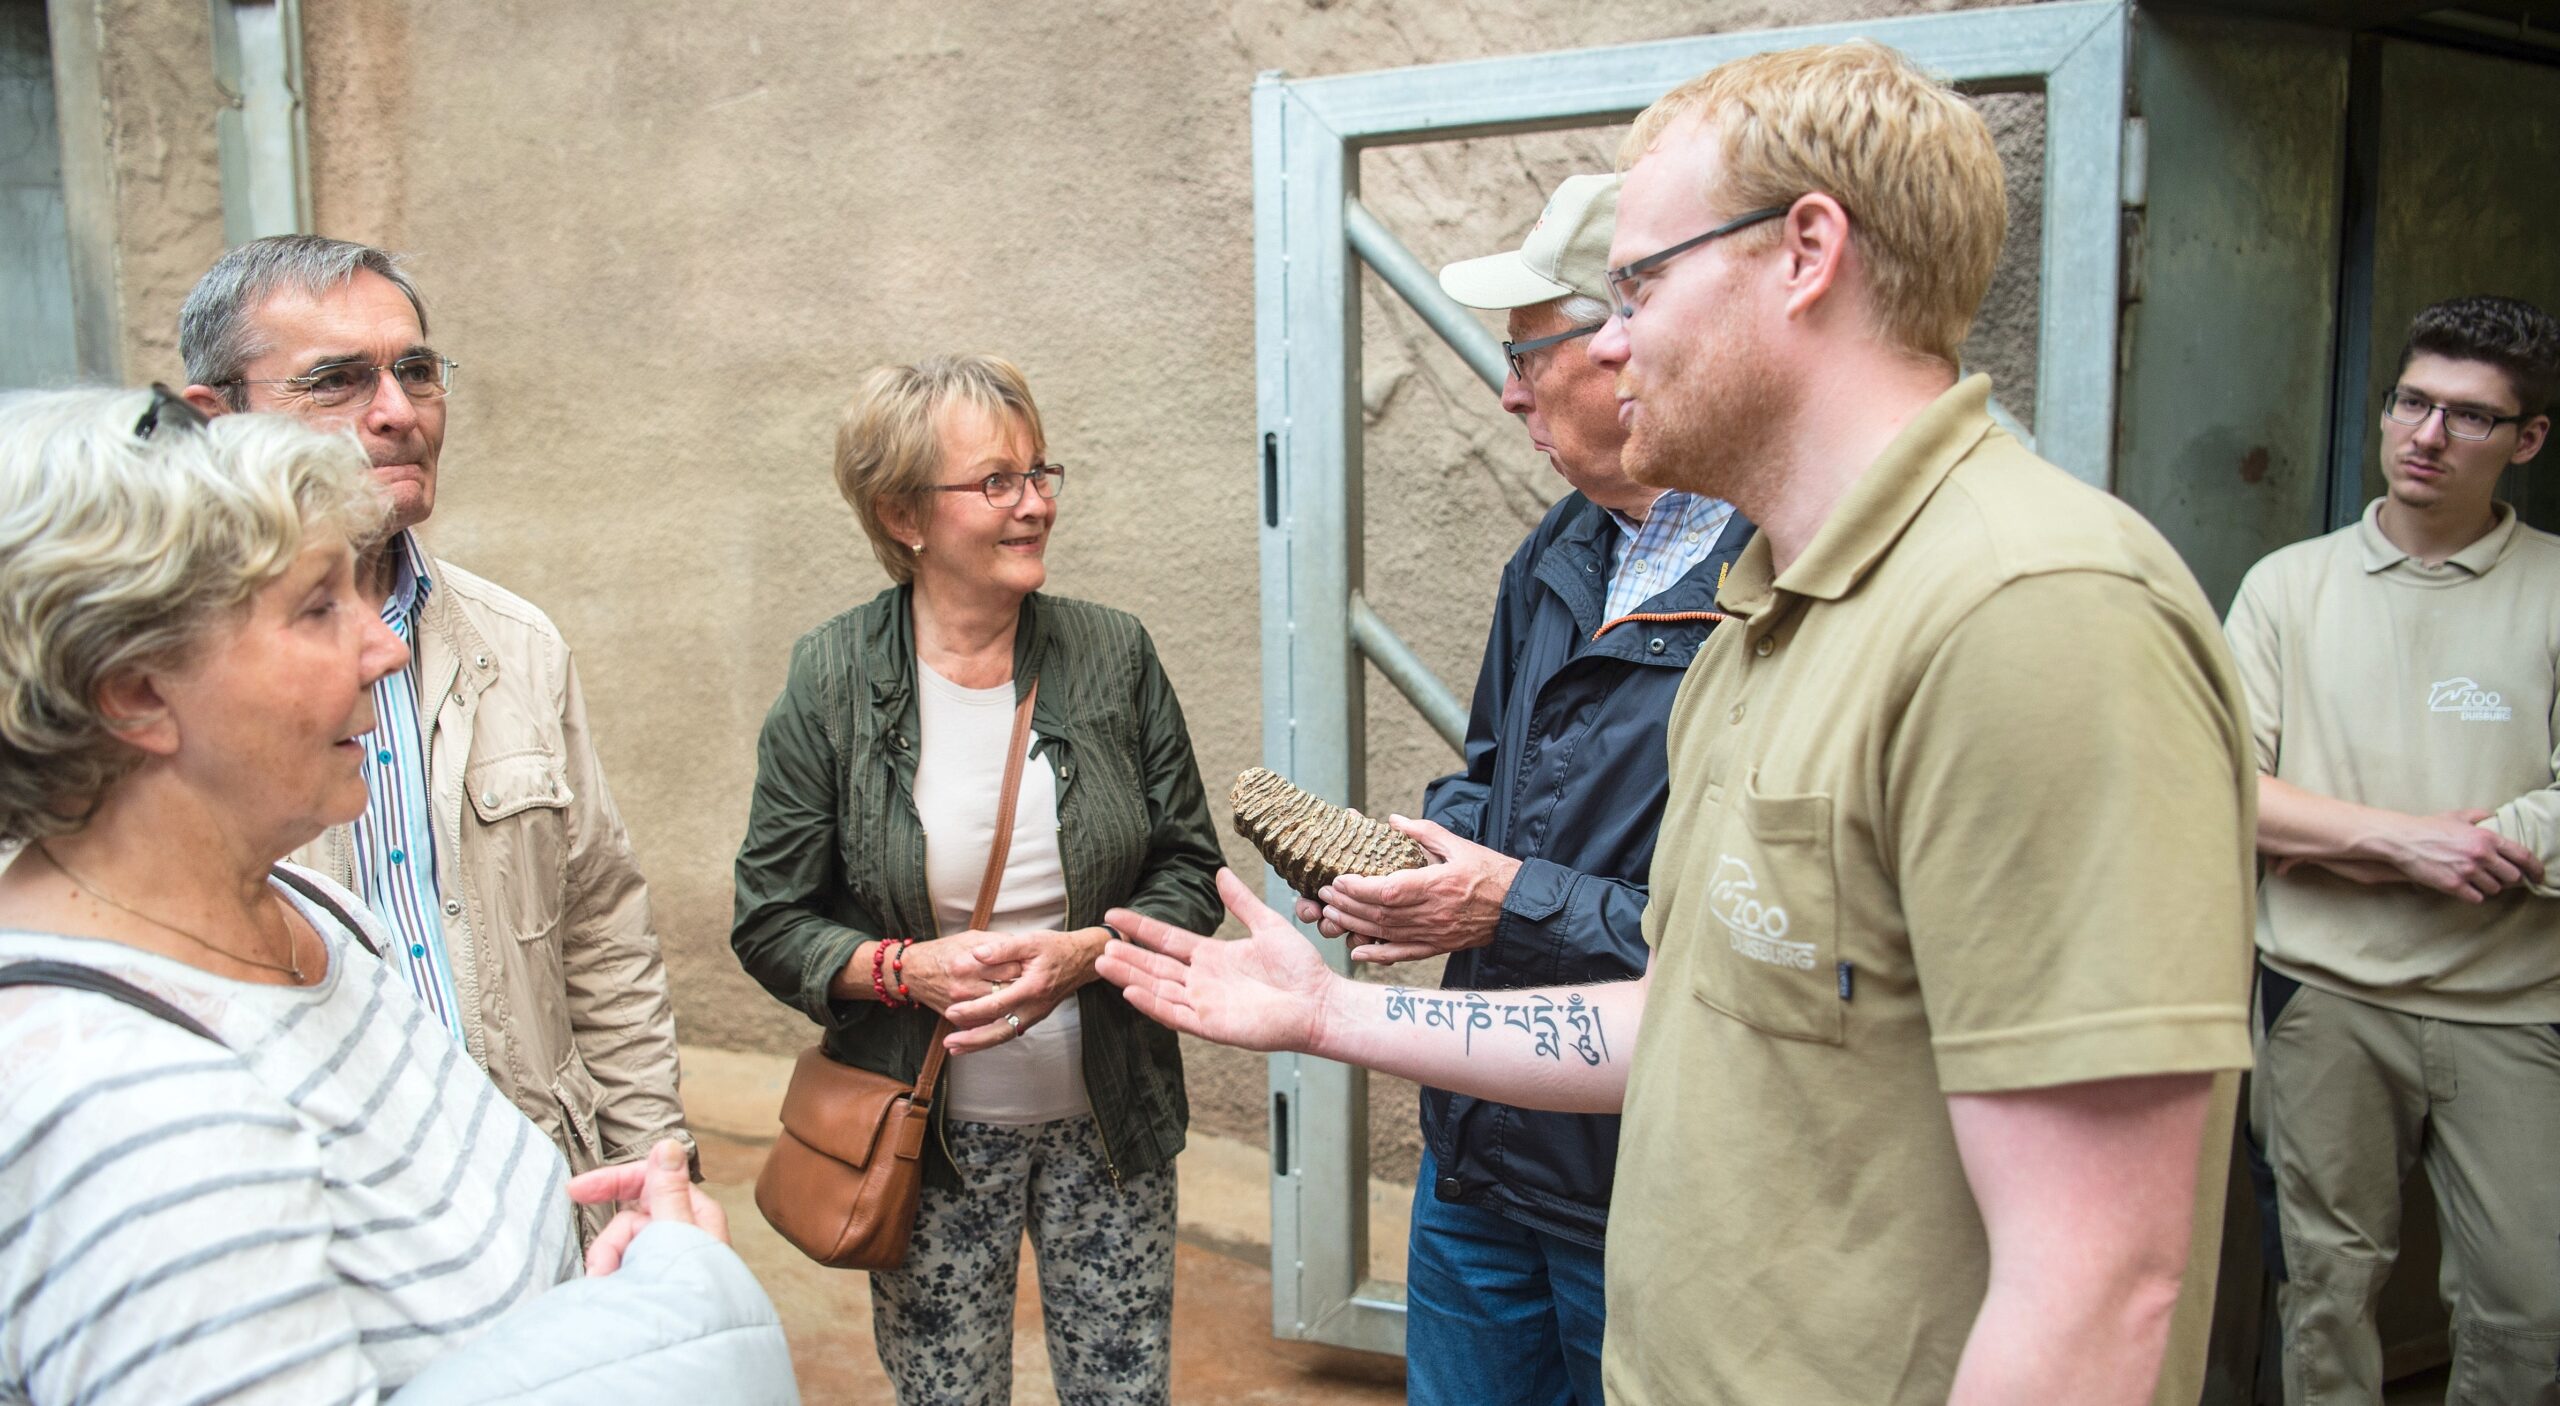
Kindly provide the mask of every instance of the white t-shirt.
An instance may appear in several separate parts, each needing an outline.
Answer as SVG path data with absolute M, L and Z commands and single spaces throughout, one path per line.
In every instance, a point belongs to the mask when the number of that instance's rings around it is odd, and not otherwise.
M 1011 682 L 979 690 L 958 685 L 919 662 L 920 753 L 914 800 L 926 838 L 926 877 L 940 933 L 952 936 L 968 930 L 992 841 L 1016 699 Z M 991 1049 L 951 1058 L 944 1072 L 947 1117 L 972 1122 L 1025 1126 L 1090 1112 L 1083 1070 L 1080 1012 L 1072 994 L 1022 1035 Z M 989 931 L 1018 932 L 1062 929 L 1067 917 L 1067 895 L 1060 852 L 1054 770 L 1035 750 L 1023 768 L 1010 848 Z

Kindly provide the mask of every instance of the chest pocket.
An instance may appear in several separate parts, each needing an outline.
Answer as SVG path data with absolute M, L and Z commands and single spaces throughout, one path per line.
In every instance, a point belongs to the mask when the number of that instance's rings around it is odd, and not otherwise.
M 1837 991 L 1838 911 L 1831 798 L 1823 795 L 1773 796 L 1760 793 L 1756 772 L 1749 777 L 1723 824 L 1707 896 L 1707 929 L 1698 948 L 1692 977 L 1693 993 L 1708 1006 L 1769 1034 L 1830 1044 L 1842 1043 L 1845 1013 Z
M 572 798 L 559 757 L 547 751 L 533 750 L 486 759 L 466 769 L 466 803 L 478 834 L 464 849 L 471 863 L 462 882 L 477 889 L 490 910 L 484 916 L 500 934 L 531 942 L 551 937 L 561 918 L 568 839 L 567 810 Z

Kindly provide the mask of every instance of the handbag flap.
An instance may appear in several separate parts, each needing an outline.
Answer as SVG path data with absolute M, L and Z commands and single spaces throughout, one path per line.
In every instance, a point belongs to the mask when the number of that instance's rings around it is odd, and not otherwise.
M 811 1046 L 800 1054 L 784 1097 L 780 1122 L 792 1135 L 816 1151 L 856 1168 L 866 1166 L 882 1142 L 881 1131 L 906 1104 L 911 1087 L 886 1075 L 841 1064 L 827 1057 L 821 1048 Z

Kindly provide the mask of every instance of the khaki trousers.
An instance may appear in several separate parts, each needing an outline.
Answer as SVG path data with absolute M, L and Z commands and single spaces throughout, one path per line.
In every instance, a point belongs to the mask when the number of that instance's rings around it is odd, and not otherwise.
M 2436 1191 L 2444 1238 L 2440 1288 L 2453 1322 L 2455 1354 L 2447 1401 L 2492 1406 L 2560 1406 L 2560 1032 L 2547 1025 L 2477 1025 L 2425 1018 L 2365 1004 L 2269 973 L 2261 984 L 2258 1059 L 2252 1097 L 2253 1128 L 2275 1174 L 2285 1273 L 2278 1291 L 2288 1406 L 2369 1406 L 2382 1400 L 2382 1359 L 2373 1308 L 2398 1251 L 2402 1181 L 2421 1158 Z

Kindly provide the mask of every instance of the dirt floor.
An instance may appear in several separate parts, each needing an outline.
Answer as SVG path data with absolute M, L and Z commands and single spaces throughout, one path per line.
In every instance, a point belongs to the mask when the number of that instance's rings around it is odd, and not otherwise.
M 1268 1276 L 1264 1265 L 1188 1242 L 1177 1246 L 1173 1400 L 1207 1406 L 1363 1406 L 1404 1401 L 1402 1360 L 1272 1338 Z M 874 1350 L 867 1274 L 822 1269 L 803 1258 L 767 1226 L 753 1206 L 752 1184 L 766 1150 L 759 1142 L 699 1131 L 706 1185 L 729 1213 L 733 1242 L 773 1296 L 789 1335 L 805 1406 L 891 1406 L 894 1398 Z M 1024 1278 L 1017 1292 L 1013 1401 L 1021 1406 L 1047 1406 L 1058 1401 L 1049 1376 L 1038 1297 L 1026 1245 Z
M 1259 1181 L 1267 1161 L 1260 1150 L 1198 1135 L 1184 1156 L 1182 1226 L 1177 1252 L 1172 1399 L 1183 1406 L 1385 1406 L 1405 1400 L 1402 1359 L 1275 1339 L 1271 1334 L 1267 1210 Z M 772 1295 L 789 1336 L 805 1406 L 894 1406 L 894 1396 L 874 1353 L 867 1274 L 820 1269 L 779 1239 L 754 1208 L 752 1190 L 776 1116 L 788 1061 L 690 1048 L 686 1052 L 686 1107 L 701 1147 L 706 1186 L 728 1211 L 734 1245 Z M 1017 1287 L 1013 1401 L 1020 1406 L 1054 1406 L 1058 1399 L 1048 1369 L 1038 1297 L 1026 1244 L 1023 1282 Z M 1380 1181 L 1371 1191 L 1372 1274 L 1401 1281 L 1404 1216 L 1411 1187 Z M 2391 1384 L 2385 1406 L 2419 1406 L 2444 1400 L 2446 1380 L 2441 1367 Z

